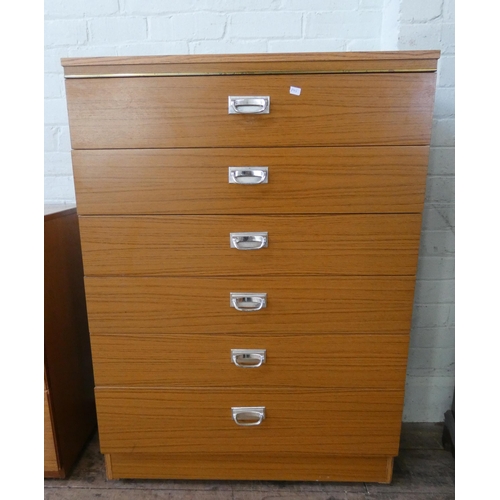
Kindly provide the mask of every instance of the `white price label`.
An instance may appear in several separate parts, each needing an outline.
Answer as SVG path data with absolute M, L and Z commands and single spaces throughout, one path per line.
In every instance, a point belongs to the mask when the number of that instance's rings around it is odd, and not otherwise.
M 301 93 L 301 88 L 292 86 L 290 88 L 290 94 L 299 96 Z

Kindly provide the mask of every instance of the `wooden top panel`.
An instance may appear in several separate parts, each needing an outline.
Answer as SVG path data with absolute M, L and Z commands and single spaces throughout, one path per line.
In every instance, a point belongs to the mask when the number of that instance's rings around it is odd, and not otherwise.
M 80 58 L 63 58 L 61 61 L 66 77 L 115 76 L 132 76 L 140 74 L 174 74 L 178 75 L 189 74 L 293 73 L 298 72 L 317 72 L 416 71 L 436 71 L 440 50 L 424 51 L 360 52 L 274 54 L 195 55 L 153 56 Z

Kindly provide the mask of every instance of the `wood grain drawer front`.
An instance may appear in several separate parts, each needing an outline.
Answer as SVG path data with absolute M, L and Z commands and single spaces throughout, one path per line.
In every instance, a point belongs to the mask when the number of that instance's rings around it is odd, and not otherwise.
M 286 279 L 257 277 L 253 278 L 208 278 L 86 277 L 85 282 L 90 329 L 91 334 L 150 333 L 168 334 L 177 333 L 260 333 L 267 334 L 296 332 L 298 327 L 302 333 L 409 333 L 413 302 L 414 277 L 290 277 Z M 241 312 L 230 306 L 230 292 L 257 293 L 267 293 L 267 307 L 253 312 Z
M 407 215 L 273 216 L 147 216 L 125 217 L 80 217 L 80 224 L 85 271 L 85 275 L 120 275 L 225 276 L 330 274 L 341 275 L 416 275 L 421 223 L 421 215 Z M 245 245 L 244 238 L 249 234 L 256 240 L 248 244 L 258 247 L 249 251 L 230 247 Z
M 229 453 L 268 453 L 272 452 L 365 455 L 397 455 L 398 451 L 403 391 L 367 391 L 320 389 L 296 389 L 284 390 L 262 389 L 216 389 L 206 390 L 114 389 L 97 387 L 96 394 L 101 449 L 102 453 L 131 452 L 206 452 Z M 265 418 L 261 425 L 246 427 L 238 426 L 232 419 L 231 407 L 261 407 L 265 407 Z
M 281 213 L 420 213 L 423 207 L 429 148 L 425 146 L 395 147 L 250 148 L 217 148 L 150 150 L 78 150 L 72 152 L 77 201 L 79 214 L 252 214 Z M 241 185 L 228 182 L 228 169 L 232 167 L 268 166 L 268 182 L 257 185 Z
M 388 73 L 379 74 L 268 75 L 247 76 L 98 78 L 66 80 L 66 91 L 73 149 L 161 148 L 180 147 L 228 147 L 366 145 L 429 145 L 436 73 Z M 270 96 L 270 114 L 228 114 L 228 96 Z M 290 94 L 290 86 L 301 87 L 300 96 Z
M 404 390 L 407 351 L 409 339 L 408 335 L 304 335 L 300 334 L 268 335 L 246 335 L 186 334 L 152 335 L 92 335 L 92 347 L 95 379 L 98 386 L 143 386 L 157 387 L 180 386 L 213 387 L 293 387 L 371 388 Z M 241 367 L 231 361 L 232 349 L 265 349 L 265 363 L 256 368 Z M 242 359 L 236 358 L 236 363 L 242 364 Z

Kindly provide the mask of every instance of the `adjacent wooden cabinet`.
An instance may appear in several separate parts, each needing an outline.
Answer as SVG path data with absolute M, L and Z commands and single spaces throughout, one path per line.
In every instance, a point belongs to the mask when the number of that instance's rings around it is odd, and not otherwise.
M 93 374 L 91 361 L 90 344 L 83 279 L 83 270 L 77 213 L 75 206 L 53 205 L 46 205 L 44 217 L 44 306 L 45 323 L 44 336 L 44 477 L 67 477 L 83 448 L 96 429 L 96 417 Z
M 390 482 L 399 444 L 409 338 L 439 51 L 398 52 L 87 58 L 63 59 L 95 381 L 100 443 L 110 478 L 168 478 L 350 481 Z

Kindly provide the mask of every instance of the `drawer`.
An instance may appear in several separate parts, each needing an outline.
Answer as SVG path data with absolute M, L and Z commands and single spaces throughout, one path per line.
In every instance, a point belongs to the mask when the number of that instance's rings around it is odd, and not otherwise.
M 339 275 L 416 275 L 421 223 L 421 215 L 401 215 L 279 216 L 147 216 L 125 217 L 80 217 L 80 226 L 85 271 L 85 275 L 141 275 L 216 276 L 332 274 Z
M 92 335 L 92 346 L 94 373 L 97 386 L 154 387 L 178 386 L 215 387 L 271 387 L 275 386 L 396 389 L 403 390 L 406 372 L 406 359 L 409 339 L 408 335 L 307 335 L 297 334 L 267 335 L 257 334 L 244 336 L 236 334 L 177 334 L 161 335 L 138 334 L 134 335 Z
M 79 214 L 255 214 L 278 213 L 392 213 L 421 212 L 423 207 L 429 148 L 425 146 L 389 147 L 216 148 L 148 150 L 76 150 L 72 152 L 74 176 Z M 228 167 L 254 167 L 265 166 L 268 170 L 267 182 L 253 185 L 229 183 Z M 250 182 L 258 182 L 260 178 L 256 175 Z
M 282 390 L 264 389 L 176 390 L 117 388 L 98 388 L 96 395 L 101 451 L 105 453 L 174 452 L 253 453 L 299 453 L 365 455 L 397 455 L 398 451 L 403 391 L 380 391 L 313 389 L 292 389 Z M 260 425 L 244 427 L 234 423 L 232 407 L 265 407 L 265 418 Z
M 295 332 L 299 326 L 302 333 L 409 333 L 413 304 L 414 276 L 398 277 L 311 277 L 197 278 L 115 277 L 85 277 L 85 283 L 90 330 L 91 334 L 150 333 L 166 334 L 179 333 L 231 333 L 266 334 Z M 267 306 L 257 311 L 240 311 L 230 306 L 230 292 L 249 294 L 267 293 Z M 259 307 L 259 298 L 254 298 L 254 303 Z M 250 298 L 249 305 L 254 306 Z
M 81 149 L 229 147 L 367 145 L 429 145 L 436 73 L 380 73 L 376 74 L 310 74 L 274 75 L 154 77 L 66 79 L 66 89 L 72 148 Z M 228 96 L 269 96 L 271 111 L 267 114 L 228 114 Z M 290 94 L 290 86 L 300 87 L 300 95 Z

